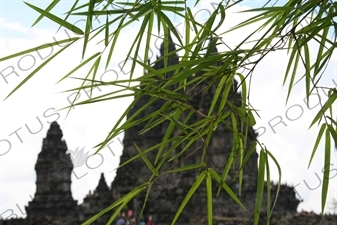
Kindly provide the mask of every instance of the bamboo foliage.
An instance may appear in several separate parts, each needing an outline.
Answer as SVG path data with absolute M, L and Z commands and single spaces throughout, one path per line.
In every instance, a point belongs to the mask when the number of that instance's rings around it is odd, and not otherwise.
M 242 1 L 221 1 L 204 24 L 198 23 L 191 12 L 201 2 L 196 0 L 194 5 L 188 6 L 191 1 L 167 0 L 104 1 L 100 0 L 75 1 L 63 20 L 59 15 L 52 14 L 52 9 L 61 1 L 53 0 L 45 10 L 35 5 L 25 3 L 39 14 L 33 26 L 45 18 L 79 35 L 63 42 L 68 43 L 62 49 L 55 53 L 25 78 L 7 97 L 12 95 L 46 65 L 67 48 L 77 42 L 82 42 L 82 63 L 78 64 L 68 73 L 60 77 L 60 82 L 66 82 L 68 77 L 86 65 L 91 65 L 90 70 L 83 76 L 81 85 L 68 91 L 92 90 L 97 87 L 108 86 L 120 87 L 119 90 L 100 95 L 81 102 L 73 102 L 73 106 L 88 104 L 133 96 L 133 101 L 107 135 L 97 146 L 97 152 L 123 131 L 141 124 L 146 124 L 140 133 L 144 133 L 165 122 L 169 124 L 165 135 L 160 143 L 147 149 L 141 149 L 135 144 L 138 154 L 120 166 L 124 166 L 137 158 L 141 158 L 153 174 L 149 181 L 141 185 L 83 224 L 90 224 L 105 213 L 115 210 L 110 219 L 110 223 L 115 219 L 121 209 L 138 194 L 144 192 L 148 194 L 155 180 L 167 173 L 175 173 L 192 170 L 201 171 L 177 211 L 172 223 L 176 222 L 189 200 L 200 186 L 205 182 L 207 201 L 208 225 L 212 225 L 212 186 L 217 182 L 221 190 L 227 192 L 241 207 L 245 208 L 237 196 L 224 181 L 235 162 L 241 169 L 237 175 L 241 188 L 242 176 L 246 172 L 242 169 L 249 159 L 256 146 L 260 147 L 259 169 L 254 217 L 254 224 L 258 224 L 261 210 L 265 178 L 267 183 L 267 194 L 270 195 L 270 177 L 269 166 L 270 162 L 276 164 L 279 171 L 279 177 L 281 181 L 281 170 L 274 156 L 256 140 L 251 147 L 247 145 L 248 128 L 255 124 L 255 110 L 250 106 L 248 97 L 250 88 L 247 79 L 253 74 L 254 68 L 271 52 L 288 50 L 288 63 L 284 77 L 284 85 L 288 86 L 287 101 L 291 96 L 294 85 L 304 80 L 306 96 L 309 102 L 311 93 L 318 91 L 318 82 L 325 76 L 324 70 L 329 62 L 336 47 L 336 30 L 337 2 L 325 0 L 287 0 L 283 6 L 262 7 L 240 12 L 242 13 L 255 12 L 255 16 L 222 33 L 217 32 L 226 18 L 226 11 Z M 97 81 L 96 76 L 99 67 L 107 68 L 116 54 L 114 50 L 121 34 L 134 23 L 139 23 L 139 28 L 125 59 L 124 68 L 128 59 L 132 59 L 129 79 L 106 82 Z M 337 123 L 332 109 L 337 97 L 337 90 L 329 87 L 329 96 L 325 103 L 321 103 L 321 109 L 307 127 L 320 126 L 316 142 L 311 153 L 310 166 L 323 135 L 325 136 L 325 165 L 330 165 L 331 143 L 337 144 Z M 220 175 L 204 158 L 216 129 L 222 125 L 233 131 L 233 143 L 237 143 Z M 210 39 L 213 47 L 223 34 L 263 22 L 262 25 L 251 33 L 238 45 L 234 49 L 214 54 L 207 50 L 204 55 L 205 43 Z M 198 84 L 211 81 L 215 86 L 215 93 L 206 115 L 194 108 L 188 101 L 188 92 L 194 90 Z M 181 167 L 171 168 L 161 173 L 164 163 L 178 158 L 192 145 L 202 140 L 202 159 L 200 163 Z M 155 69 L 148 64 L 150 43 L 159 32 L 164 34 L 164 56 L 158 59 L 164 61 L 164 68 Z M 329 183 L 329 167 L 324 167 L 321 206 L 324 213 Z M 100 36 L 105 47 L 88 56 L 88 44 Z M 151 99 L 123 122 L 132 108 L 145 94 Z M 187 25 L 182 39 L 171 18 L 180 18 Z M 165 102 L 161 108 L 141 118 L 138 116 L 157 101 Z M 169 40 L 169 33 L 177 40 L 179 48 L 174 52 L 168 52 Z M 73 17 L 86 19 L 84 30 L 69 22 Z M 181 53 L 179 65 L 168 65 L 169 57 L 177 53 Z M 34 48 L 1 58 L 0 62 L 32 52 Z M 239 106 L 232 103 L 233 96 L 241 88 L 242 102 Z M 310 55 L 308 43 L 315 43 L 319 46 L 317 56 Z M 253 67 L 245 76 L 237 71 L 252 61 Z M 267 214 L 270 219 L 275 203 L 271 205 L 270 196 L 267 196 Z M 105 23 L 92 29 L 94 17 L 104 18 Z M 144 76 L 135 78 L 135 68 L 137 64 L 143 67 Z M 155 161 L 151 162 L 145 154 L 153 151 L 157 153 Z M 188 118 L 197 114 L 201 119 L 194 123 L 190 123 Z M 144 57 L 141 61 L 137 56 L 145 45 Z M 234 77 L 239 77 L 239 86 L 233 90 L 235 82 Z M 120 8 L 110 10 L 108 5 L 113 3 Z M 182 152 L 174 153 L 174 149 L 182 145 Z M 256 40 L 251 39 L 257 32 L 260 38 Z M 193 76 L 200 71 L 205 72 L 200 76 Z M 252 47 L 243 47 L 248 43 L 253 43 Z M 45 45 L 45 47 L 56 45 L 56 42 Z M 298 72 L 301 68 L 305 70 L 304 75 Z M 179 131 L 177 137 L 173 133 L 174 129 Z M 240 159 L 236 161 L 236 155 L 241 155 Z M 171 77 L 165 77 L 169 73 L 173 73 Z M 166 88 L 174 86 L 174 90 Z

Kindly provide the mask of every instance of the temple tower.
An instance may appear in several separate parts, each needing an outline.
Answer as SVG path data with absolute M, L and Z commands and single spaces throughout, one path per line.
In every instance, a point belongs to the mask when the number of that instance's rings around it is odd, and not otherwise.
M 102 172 L 100 179 L 96 188 L 93 192 L 90 191 L 88 195 L 84 198 L 83 202 L 80 206 L 80 218 L 81 222 L 83 222 L 90 218 L 104 209 L 114 202 L 111 191 L 107 184 L 103 173 Z M 92 224 L 99 225 L 104 225 L 109 219 L 111 215 L 108 212 Z
M 175 213 L 184 198 L 191 187 L 197 174 L 190 172 L 173 174 L 167 174 L 159 178 L 153 185 L 145 210 L 145 215 L 153 215 L 153 219 L 158 225 L 167 223 L 172 220 Z M 161 142 L 166 132 L 168 125 L 167 121 L 142 134 L 138 133 L 143 129 L 144 123 L 125 131 L 123 155 L 121 157 L 121 164 L 138 154 L 135 144 L 142 150 L 145 150 L 156 145 Z M 142 159 L 138 159 L 118 169 L 116 177 L 112 184 L 112 190 L 114 198 L 117 199 L 129 192 L 142 183 L 148 181 L 151 173 L 145 164 Z M 211 143 L 207 152 L 208 163 L 212 165 L 221 174 L 234 145 L 232 131 L 222 125 L 217 128 L 214 134 Z M 207 114 L 219 81 L 212 78 L 209 74 L 207 78 L 194 89 L 189 91 L 191 87 L 187 87 L 187 92 L 190 96 L 188 103 L 203 114 Z M 192 198 L 179 219 L 177 224 L 205 224 L 207 216 L 205 190 L 202 186 Z M 200 151 L 192 152 L 201 145 L 203 141 L 199 140 L 190 146 L 188 150 L 175 160 L 163 166 L 161 172 L 178 162 L 178 166 L 185 166 L 193 164 L 200 163 L 202 155 Z M 214 215 L 218 216 L 231 215 L 231 211 L 236 211 L 240 210 L 239 206 L 225 193 L 221 192 L 220 196 L 214 198 Z M 180 63 L 177 54 L 173 53 L 176 49 L 174 44 L 170 35 L 166 36 L 168 45 L 163 41 L 160 50 L 160 56 L 154 64 L 153 68 L 159 70 L 164 68 L 164 61 L 158 59 L 164 56 L 165 52 L 165 46 L 168 46 L 168 53 L 170 55 L 167 61 L 167 67 Z M 249 176 L 245 177 L 243 182 L 244 190 L 255 190 L 255 186 L 257 178 L 257 154 L 254 152 L 251 159 L 247 164 L 246 168 L 250 171 Z M 155 103 L 141 113 L 137 118 L 142 118 L 157 110 L 165 104 L 165 100 L 157 100 Z M 140 212 L 143 202 L 144 195 L 140 197 L 136 196 L 127 206 L 136 212 Z M 238 192 L 237 188 L 238 182 L 233 180 L 238 169 L 231 171 L 231 172 L 226 181 L 233 191 Z M 150 101 L 151 96 L 143 96 L 130 112 L 128 117 L 132 116 L 134 112 Z M 239 93 L 234 92 L 236 83 L 235 81 L 231 90 L 232 96 L 231 100 L 234 105 L 241 104 L 241 97 Z M 210 44 L 205 47 L 205 51 L 213 55 L 218 53 L 214 43 L 217 43 L 211 39 Z M 202 119 L 198 114 L 193 114 L 187 123 L 193 123 Z M 157 150 L 146 155 L 153 165 L 156 157 Z M 172 155 L 181 151 L 186 142 L 182 145 L 175 148 Z M 247 146 L 250 146 L 255 137 L 255 133 L 252 132 L 250 140 Z M 179 120 L 183 122 L 188 116 L 188 112 L 183 114 Z M 176 137 L 181 135 L 179 130 L 175 130 L 171 135 Z M 165 74 L 165 79 L 172 77 L 173 72 Z M 177 86 L 173 86 L 166 88 L 174 92 Z M 203 76 L 205 72 L 201 71 L 194 76 Z M 215 186 L 213 196 L 217 195 L 217 189 Z M 165 151 L 172 146 L 168 146 L 163 150 Z M 159 78 L 157 84 L 162 85 Z
M 78 221 L 77 201 L 73 200 L 71 190 L 71 174 L 73 169 L 73 165 L 69 154 L 67 154 L 67 147 L 66 142 L 62 139 L 63 133 L 59 126 L 55 121 L 50 126 L 50 128 L 47 133 L 47 137 L 43 139 L 43 143 L 42 150 L 39 154 L 35 168 L 37 176 L 36 183 L 36 192 L 34 197 L 26 208 L 27 216 L 27 224 L 68 224 L 72 222 L 75 223 Z

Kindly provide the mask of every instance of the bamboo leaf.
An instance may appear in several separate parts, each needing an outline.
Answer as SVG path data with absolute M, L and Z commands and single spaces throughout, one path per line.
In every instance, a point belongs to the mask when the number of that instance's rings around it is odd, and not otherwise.
M 31 78 L 39 71 L 53 59 L 62 52 L 66 49 L 72 44 L 75 42 L 71 42 L 73 43 L 70 43 L 61 49 L 60 50 L 45 61 L 32 72 L 22 81 L 9 93 L 5 99 L 6 99 L 12 95 L 15 92 Z
M 209 109 L 208 111 L 208 115 L 206 116 L 208 116 L 212 115 L 213 111 L 214 108 L 216 104 L 224 86 L 224 84 L 226 81 L 228 77 L 227 76 L 223 76 L 220 81 L 217 87 L 213 98 Z
M 221 184 L 221 186 L 233 200 L 245 210 L 247 209 L 243 205 L 240 200 L 231 189 L 225 182 L 222 182 L 222 180 L 217 172 L 212 168 L 208 168 L 208 170 L 211 174 L 214 179 L 220 184 Z
M 271 193 L 271 189 L 270 174 L 270 170 L 269 166 L 267 150 L 266 151 L 266 173 L 267 179 L 266 183 L 267 193 L 267 225 L 271 224 L 270 223 L 271 215 L 271 198 L 270 200 Z
M 213 204 L 212 199 L 213 201 L 212 194 L 212 179 L 210 173 L 207 171 L 203 172 L 206 173 L 206 183 L 207 201 L 207 207 L 208 221 L 208 225 L 213 225 Z
M 326 203 L 326 199 L 327 199 L 329 183 L 330 177 L 329 178 L 331 161 L 330 159 L 331 155 L 331 143 L 329 129 L 326 129 L 325 136 L 325 155 L 324 166 L 322 191 L 322 195 L 321 204 L 322 214 L 324 214 L 324 211 Z
M 85 221 L 82 225 L 90 224 L 92 223 L 103 215 L 119 205 L 125 205 L 130 201 L 137 195 L 147 188 L 147 185 L 140 185 L 133 190 L 128 193 L 116 201 L 112 204 L 101 211 L 89 219 Z M 111 220 L 115 219 L 122 208 L 123 207 L 119 207 L 117 211 L 111 216 L 110 220 Z
M 328 124 L 328 128 L 330 133 L 333 138 L 333 140 L 335 144 L 335 149 L 337 149 L 337 131 L 331 126 L 333 125 Z
M 92 98 L 92 93 L 94 86 L 95 88 L 94 82 L 97 72 L 100 62 L 101 58 L 101 56 L 99 56 L 95 62 L 94 65 L 94 70 L 91 83 L 90 96 L 89 98 Z
M 50 10 L 51 10 L 61 1 L 59 0 L 53 0 L 48 6 L 45 10 L 45 12 L 50 12 Z M 36 25 L 44 16 L 42 15 L 40 15 L 35 22 L 34 22 L 32 26 Z
M 309 128 L 313 126 L 317 121 L 321 119 L 325 112 L 330 108 L 337 98 L 337 93 L 333 93 L 331 96 L 330 94 L 327 100 L 323 106 L 319 111 L 313 120 Z
M 272 153 L 266 150 L 267 155 L 271 158 L 277 167 L 278 171 L 278 177 L 277 190 L 276 190 L 274 202 L 272 208 L 270 212 L 270 215 L 274 215 L 272 214 L 274 209 L 277 202 L 277 197 L 278 199 L 281 183 L 282 177 L 281 168 L 275 157 L 272 154 Z
M 138 146 L 135 142 L 134 143 L 133 141 L 134 145 L 139 153 L 144 162 L 148 167 L 153 174 L 157 176 L 159 175 L 159 172 L 157 170 L 152 164 L 141 149 Z
M 207 173 L 203 172 L 199 174 L 199 175 L 196 179 L 188 193 L 186 195 L 184 199 L 176 213 L 172 222 L 172 224 L 175 224 L 179 217 L 181 213 L 190 199 L 198 188 L 203 180 L 204 180 L 206 174 Z
M 182 171 L 184 171 L 196 169 L 201 168 L 207 165 L 205 164 L 207 163 L 203 162 L 198 164 L 193 164 L 185 166 L 170 170 L 166 173 L 184 172 Z
M 313 149 L 312 152 L 309 162 L 308 167 L 309 168 L 313 158 L 315 154 L 321 139 L 324 131 L 325 131 L 326 127 L 326 126 L 325 122 L 324 125 L 323 123 L 319 131 L 315 144 Z
M 41 45 L 41 46 L 31 48 L 27 50 L 22 51 L 18 53 L 13 54 L 2 58 L 0 58 L 0 62 L 3 61 L 5 61 L 9 59 L 13 58 L 33 52 L 47 48 L 54 47 L 52 46 L 59 45 L 65 43 L 71 42 L 72 41 L 74 42 L 80 38 L 76 37 L 74 38 L 64 39 L 60 41 L 54 42 L 49 43 Z
M 297 70 L 299 61 L 300 59 L 300 54 L 298 53 L 297 52 L 293 68 L 292 76 L 291 74 L 288 90 L 288 94 L 287 95 L 286 102 L 288 102 L 293 86 L 296 75 Z M 293 51 L 295 51 L 294 49 Z
M 46 11 L 37 7 L 26 2 L 23 2 L 27 5 L 38 12 L 42 15 L 46 17 L 64 27 L 80 35 L 83 35 L 84 33 L 81 29 L 74 25 Z
M 174 120 L 172 119 L 164 135 L 163 140 L 164 142 L 168 140 L 170 137 L 176 125 L 176 122 L 179 118 L 182 112 L 183 111 L 179 109 L 181 108 L 177 108 L 177 111 L 176 109 L 175 113 L 172 118 L 174 118 Z M 165 146 L 163 144 L 159 149 L 155 160 L 155 163 L 156 165 L 160 157 L 161 156 Z
M 105 32 L 105 46 L 108 46 L 109 42 L 109 23 L 108 14 L 106 17 Z
M 304 43 L 304 48 L 305 64 L 305 72 L 306 70 L 305 76 L 306 80 L 305 78 L 306 90 L 307 104 L 309 104 L 310 88 L 311 77 L 310 76 L 310 53 L 309 48 L 307 43 Z
M 101 54 L 101 52 L 99 52 L 93 55 L 89 58 L 80 64 L 68 73 L 62 78 L 56 83 L 58 83 L 62 81 L 63 80 L 68 77 L 75 72 L 80 68 L 82 67 L 95 58 Z
M 82 58 L 84 58 L 86 49 L 88 42 L 89 35 L 92 27 L 92 18 L 93 14 L 92 13 L 94 9 L 95 4 L 95 0 L 89 0 L 88 10 L 88 14 L 87 16 L 85 29 L 84 40 L 82 54 Z
M 258 225 L 260 216 L 261 214 L 261 210 L 263 199 L 264 181 L 265 172 L 266 160 L 266 154 L 263 149 L 260 152 L 258 174 L 258 179 L 256 196 L 254 214 L 254 225 Z
M 122 17 L 122 15 L 117 29 L 116 30 L 112 39 L 112 43 L 109 51 L 108 57 L 106 61 L 106 65 L 105 69 L 106 71 L 108 67 L 110 63 L 110 62 L 113 52 L 113 51 L 115 48 L 116 43 L 121 30 L 123 26 L 124 21 L 126 17 Z
M 326 43 L 326 39 L 328 39 L 328 34 L 330 27 L 328 26 L 324 28 L 321 41 L 320 40 L 320 45 L 317 55 L 315 63 L 314 76 L 314 77 L 318 74 L 319 70 L 319 66 L 321 63 L 320 64 L 322 57 L 323 53 L 323 49 L 326 48 L 325 43 Z

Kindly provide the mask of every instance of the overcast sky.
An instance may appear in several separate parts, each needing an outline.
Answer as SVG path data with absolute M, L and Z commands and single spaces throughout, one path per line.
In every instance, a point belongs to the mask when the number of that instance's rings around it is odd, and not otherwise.
M 12 210 L 20 217 L 24 217 L 24 208 L 35 193 L 35 182 L 36 176 L 34 167 L 50 122 L 57 120 L 61 127 L 69 150 L 83 149 L 87 152 L 94 153 L 93 147 L 102 140 L 119 118 L 132 99 L 123 99 L 87 106 L 75 107 L 66 118 L 66 111 L 55 111 L 69 105 L 74 96 L 74 92 L 62 93 L 60 92 L 79 85 L 78 81 L 68 79 L 56 85 L 59 79 L 81 62 L 81 43 L 67 50 L 28 82 L 7 100 L 3 100 L 25 77 L 47 59 L 49 54 L 57 52 L 57 47 L 31 53 L 0 64 L 1 77 L 0 78 L 0 122 L 1 126 L 0 131 L 0 215 L 6 217 L 10 215 Z M 250 97 L 251 105 L 260 111 L 255 128 L 261 134 L 259 139 L 277 158 L 282 168 L 282 182 L 296 187 L 297 197 L 303 199 L 297 210 L 302 210 L 320 212 L 321 187 L 324 148 L 319 147 L 311 167 L 307 169 L 311 151 L 316 138 L 317 128 L 307 130 L 318 108 L 316 95 L 307 107 L 305 100 L 305 91 L 302 83 L 294 88 L 292 96 L 286 105 L 287 87 L 282 87 L 287 60 L 285 53 L 270 53 L 256 68 L 253 76 Z M 38 15 L 21 2 L 1 1 L 0 57 L 31 47 L 66 38 L 68 33 L 62 28 L 56 33 L 58 26 L 46 19 L 41 20 L 41 24 L 31 27 Z M 97 155 L 92 157 L 83 165 L 75 166 L 72 178 L 72 191 L 74 199 L 81 202 L 87 193 L 97 186 L 100 174 L 104 172 L 109 186 L 115 175 L 113 171 L 118 165 L 122 147 L 120 142 L 122 135 Z M 120 41 L 115 50 L 116 54 L 106 73 L 101 68 L 98 73 L 101 80 L 124 79 L 129 76 L 127 67 L 121 71 L 120 65 L 125 57 L 129 45 L 137 30 L 137 24 L 121 33 Z M 328 208 L 331 204 L 332 197 L 337 199 L 337 157 L 334 151 L 331 158 L 331 177 L 327 203 Z M 322 85 L 337 86 L 335 55 L 325 72 L 326 78 L 322 81 Z M 222 37 L 226 44 L 233 46 L 257 27 L 252 27 Z M 193 11 L 201 22 L 206 19 L 213 7 L 210 1 L 201 1 L 200 6 Z M 228 13 L 222 28 L 223 31 L 250 16 L 245 14 Z M 158 48 L 161 42 L 154 39 L 152 43 L 152 62 L 158 53 Z M 54 12 L 64 12 L 69 8 L 65 0 Z M 88 49 L 87 57 L 97 52 L 98 47 L 92 44 Z M 112 89 L 94 89 L 94 95 L 106 93 Z M 247 9 L 254 4 L 242 6 L 233 8 L 234 12 Z M 177 19 L 174 24 L 183 31 L 184 25 Z M 79 100 L 88 99 L 87 93 L 82 92 Z M 277 180 L 277 172 L 273 166 L 272 179 Z M 77 75 L 88 71 L 88 67 L 83 67 Z M 314 52 L 317 46 L 312 44 L 309 49 Z M 42 8 L 46 6 L 45 2 L 36 3 Z M 138 67 L 136 71 L 140 75 L 142 70 Z M 225 50 L 225 46 L 219 46 L 219 50 Z M 321 92 L 321 98 L 325 99 L 325 94 Z M 16 73 L 11 73 L 14 69 Z

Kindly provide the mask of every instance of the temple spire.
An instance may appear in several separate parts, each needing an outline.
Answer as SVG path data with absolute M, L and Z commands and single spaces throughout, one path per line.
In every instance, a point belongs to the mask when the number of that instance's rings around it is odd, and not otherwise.
M 76 224 L 78 212 L 77 209 L 77 201 L 73 200 L 71 189 L 71 177 L 73 166 L 70 156 L 67 152 L 67 147 L 66 142 L 62 140 L 63 134 L 57 122 L 52 122 L 48 131 L 47 132 L 47 137 L 43 139 L 42 151 L 38 154 L 38 158 L 35 167 L 37 177 L 36 178 L 36 192 L 33 199 L 29 203 L 26 208 L 27 214 L 27 224 L 46 224 L 42 222 L 47 216 L 51 220 L 58 220 L 62 218 L 61 224 L 66 224 L 66 221 L 72 224 Z
M 61 139 L 63 136 L 62 129 L 61 131 L 60 127 L 56 121 L 52 122 L 49 129 L 47 133 L 47 139 L 61 140 Z
M 168 31 L 168 52 L 171 52 L 176 50 L 174 43 L 172 39 L 170 31 Z M 165 34 L 163 40 L 163 41 L 160 47 L 160 52 L 161 56 L 160 57 L 164 56 L 165 52 Z
M 96 188 L 95 192 L 100 193 L 98 194 L 109 192 L 109 188 L 106 182 L 104 175 L 104 173 L 102 173 L 97 187 Z
M 208 53 L 213 54 L 218 53 L 217 46 L 216 48 L 218 38 L 214 38 L 211 34 L 211 36 L 208 43 L 207 52 L 210 52 Z

